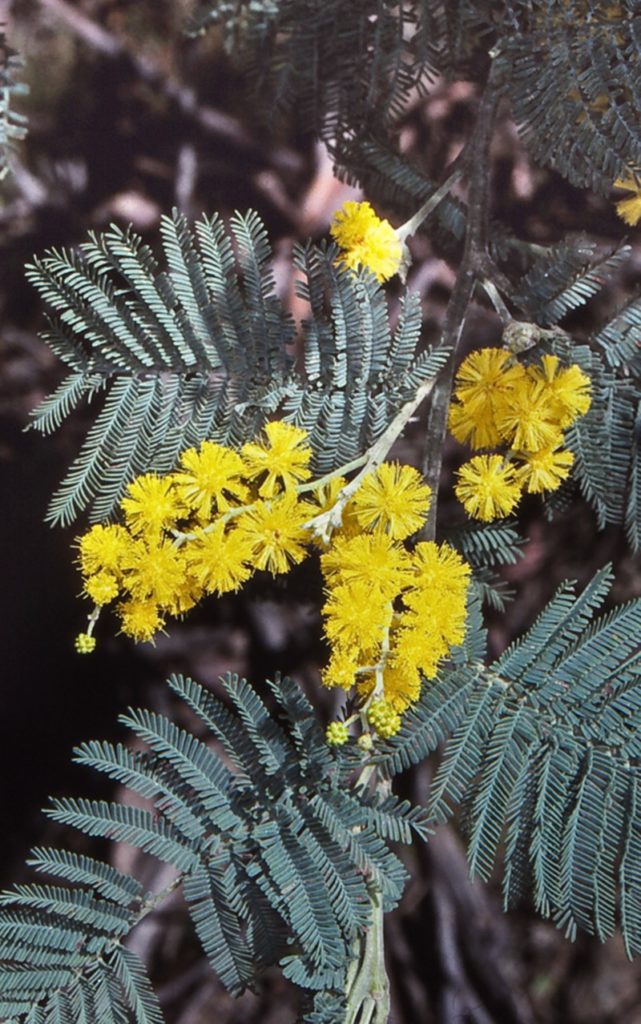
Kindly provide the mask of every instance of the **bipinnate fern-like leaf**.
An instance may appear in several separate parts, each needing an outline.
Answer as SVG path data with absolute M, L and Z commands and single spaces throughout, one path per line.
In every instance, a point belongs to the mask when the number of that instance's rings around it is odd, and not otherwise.
M 426 833 L 425 812 L 395 798 L 348 785 L 358 761 L 330 750 L 311 706 L 295 684 L 283 678 L 270 685 L 280 713 L 278 721 L 246 681 L 230 675 L 225 683 L 229 706 L 189 679 L 173 676 L 169 685 L 199 717 L 205 733 L 198 736 L 150 710 L 131 710 L 121 718 L 137 738 L 136 748 L 94 741 L 78 747 L 75 760 L 103 772 L 148 802 L 147 808 L 101 800 L 55 799 L 49 815 L 90 835 L 128 843 L 172 865 L 177 874 L 169 890 L 180 884 L 197 934 L 210 963 L 227 989 L 236 995 L 252 983 L 260 969 L 278 962 L 289 979 L 318 996 L 308 1020 L 331 1020 L 330 1010 L 340 1003 L 353 943 L 369 924 L 372 904 L 370 886 L 375 884 L 389 910 L 399 901 L 407 874 L 384 840 L 407 842 Z M 0 1020 L 27 1024 L 67 1024 L 71 1021 L 160 1024 L 162 1016 L 143 964 L 125 943 L 129 932 L 162 901 L 163 894 L 144 893 L 138 881 L 93 858 L 63 850 L 39 848 L 31 852 L 30 865 L 63 883 L 20 885 L 0 897 Z M 212 739 L 225 750 L 222 757 L 211 744 Z
M 433 783 L 429 811 L 434 823 L 447 820 L 455 808 L 463 807 L 471 870 L 485 880 L 490 877 L 504 842 L 503 892 L 506 906 L 531 893 L 537 909 L 572 937 L 580 927 L 605 940 L 619 923 L 629 955 L 641 953 L 641 913 L 639 868 L 641 816 L 641 598 L 608 611 L 602 610 L 613 578 L 606 568 L 577 596 L 570 584 L 564 585 L 528 631 L 487 668 L 477 657 L 462 650 L 450 670 L 443 673 L 406 715 L 401 733 L 389 741 L 381 763 L 391 774 L 417 762 L 444 743 L 443 755 Z
M 244 77 L 262 110 L 273 120 L 274 111 L 295 108 L 305 128 L 323 136 L 335 150 L 344 137 L 362 133 L 367 124 L 388 123 L 398 118 L 413 91 L 423 86 L 432 68 L 440 64 L 442 31 L 439 5 L 417 0 L 398 6 L 383 0 L 361 0 L 347 5 L 335 0 L 312 6 L 299 0 L 276 3 L 271 0 L 255 0 L 250 4 L 236 0 L 198 0 L 188 29 L 195 34 L 213 26 L 218 29 L 228 53 L 242 65 Z
M 593 0 L 565 0 L 564 4 L 542 0 L 525 3 L 515 0 L 506 4 L 505 31 L 500 32 L 497 63 L 515 119 L 535 160 L 553 167 L 575 185 L 607 193 L 616 179 L 626 176 L 641 163 L 641 124 L 638 100 L 641 77 L 641 20 L 635 3 L 606 4 Z
M 46 433 L 56 428 L 75 407 L 104 390 L 105 399 L 79 454 L 50 504 L 49 520 L 66 524 L 88 506 L 94 521 L 111 516 L 129 481 L 147 471 L 166 472 L 175 467 L 180 451 L 209 438 L 235 447 L 252 437 L 275 411 L 308 430 L 319 474 L 355 457 L 372 444 L 420 383 L 437 372 L 448 356 L 445 350 L 417 353 L 422 318 L 418 296 L 406 292 L 398 325 L 392 332 L 385 293 L 369 272 L 358 274 L 336 265 L 336 250 L 309 245 L 297 249 L 294 258 L 301 272 L 300 292 L 310 303 L 310 316 L 301 326 L 305 349 L 304 371 L 295 366 L 290 351 L 296 327 L 275 292 L 267 233 L 257 214 L 233 215 L 229 234 L 220 218 L 202 218 L 193 228 L 179 213 L 162 220 L 163 266 L 135 233 L 114 227 L 80 246 L 79 252 L 51 251 L 28 267 L 27 274 L 54 312 L 44 339 L 67 366 L 69 376 L 33 413 L 33 426 Z
M 8 174 L 10 155 L 15 143 L 25 137 L 27 128 L 27 118 L 15 109 L 15 99 L 28 91 L 26 84 L 22 81 L 23 62 L 21 56 L 8 45 L 5 34 L 0 23 L 0 182 Z

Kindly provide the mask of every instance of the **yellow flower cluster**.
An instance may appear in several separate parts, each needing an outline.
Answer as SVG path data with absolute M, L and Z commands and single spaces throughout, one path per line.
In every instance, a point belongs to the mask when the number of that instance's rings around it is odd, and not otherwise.
M 164 476 L 144 474 L 132 482 L 121 502 L 123 523 L 92 526 L 78 541 L 84 593 L 94 602 L 88 630 L 77 638 L 76 650 L 87 654 L 96 646 L 92 633 L 100 608 L 113 603 L 124 633 L 139 642 L 151 640 L 164 626 L 167 616 L 183 614 L 204 596 L 237 590 L 259 569 L 277 574 L 286 572 L 319 545 L 312 521 L 334 507 L 347 481 L 338 475 L 311 482 L 309 466 L 311 455 L 305 431 L 277 420 L 267 425 L 263 437 L 245 444 L 239 452 L 210 441 L 183 452 L 178 469 Z M 364 751 L 369 725 L 381 736 L 390 736 L 400 728 L 400 715 L 419 695 L 422 678 L 433 678 L 443 657 L 463 639 L 470 569 L 450 547 L 422 541 L 410 551 L 403 543 L 425 523 L 432 492 L 413 467 L 384 462 L 365 475 L 343 509 L 342 522 L 322 548 L 321 563 L 327 594 L 323 610 L 325 634 L 331 646 L 331 659 L 322 677 L 325 686 L 355 687 L 363 733 L 357 742 Z M 329 725 L 326 741 L 334 747 L 348 741 L 350 720 Z
M 420 541 L 411 552 L 402 542 L 421 527 L 429 509 L 430 491 L 412 467 L 384 464 L 366 480 L 347 506 L 344 526 L 321 559 L 327 595 L 323 609 L 324 629 L 333 651 L 322 680 L 327 687 L 357 688 L 370 725 L 382 736 L 391 736 L 401 727 L 400 713 L 419 698 L 422 679 L 432 679 L 451 647 L 463 641 L 470 568 L 450 546 Z
M 539 493 L 556 490 L 568 475 L 573 462 L 573 454 L 563 447 L 563 432 L 590 408 L 590 380 L 577 365 L 561 366 L 558 356 L 544 355 L 540 362 L 526 367 L 517 362 L 510 352 L 497 348 L 483 348 L 472 353 L 463 361 L 457 375 L 449 416 L 449 428 L 456 438 L 474 449 L 503 448 L 504 454 L 482 454 L 474 457 L 459 469 L 456 494 L 470 516 L 486 521 L 506 516 L 514 510 L 524 492 Z
M 342 251 L 341 261 L 354 270 L 362 266 L 367 268 L 381 281 L 385 281 L 397 273 L 402 262 L 403 246 L 391 224 L 386 220 L 378 217 L 369 203 L 348 201 L 334 215 L 330 233 Z
M 318 512 L 318 506 L 299 498 L 298 486 L 310 477 L 309 463 L 311 454 L 305 430 L 276 420 L 266 426 L 263 438 L 248 443 L 238 452 L 209 440 L 182 453 L 178 470 L 165 476 L 145 474 L 132 481 L 121 503 L 124 524 L 94 526 L 79 539 L 79 558 L 86 595 L 99 607 L 115 602 L 123 633 L 139 642 L 151 640 L 163 627 L 167 616 L 183 614 L 204 596 L 238 590 L 257 569 L 281 574 L 305 557 L 309 536 L 304 524 Z M 88 649 L 86 640 L 77 649 Z

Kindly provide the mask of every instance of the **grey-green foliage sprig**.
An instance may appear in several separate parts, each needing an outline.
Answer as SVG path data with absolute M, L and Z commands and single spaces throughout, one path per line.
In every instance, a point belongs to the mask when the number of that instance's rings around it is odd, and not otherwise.
M 199 0 L 189 26 L 194 34 L 212 26 L 220 31 L 227 51 L 242 64 L 245 79 L 267 117 L 273 118 L 274 110 L 294 107 L 306 128 L 327 139 L 334 150 L 344 138 L 361 132 L 366 124 L 393 121 L 406 105 L 408 95 L 425 84 L 432 68 L 440 64 L 439 50 L 442 34 L 440 5 L 414 0 L 400 5 L 384 0 L 355 0 L 347 5 L 341 0 L 328 0 L 321 4 L 310 4 L 304 0 L 250 0 Z
M 434 823 L 447 820 L 455 808 L 462 808 L 472 872 L 487 880 L 504 849 L 503 890 L 506 907 L 531 894 L 540 913 L 550 918 L 572 938 L 580 928 L 606 940 L 619 924 L 629 956 L 641 953 L 641 904 L 639 900 L 641 853 L 641 635 L 641 599 L 603 611 L 613 575 L 606 568 L 577 596 L 570 584 L 564 584 L 530 629 L 487 668 L 483 661 L 483 633 L 473 611 L 467 641 L 456 657 L 457 664 L 423 692 L 420 702 L 407 712 L 402 732 L 387 742 L 387 752 L 380 757 L 380 767 L 392 774 L 419 762 L 444 742 L 443 756 L 432 786 L 428 811 Z
M 506 23 L 497 43 L 497 66 L 503 78 L 513 115 L 535 160 L 555 168 L 573 184 L 607 193 L 617 178 L 628 176 L 641 167 L 641 16 L 634 0 L 610 4 L 597 0 L 534 0 L 509 2 L 505 5 L 510 24 Z
M 372 886 L 388 911 L 398 903 L 406 880 L 405 869 L 384 840 L 409 842 L 413 835 L 425 836 L 425 814 L 392 796 L 383 796 L 351 782 L 360 759 L 340 756 L 329 749 L 314 712 L 297 685 L 283 678 L 270 685 L 281 717 L 273 717 L 247 682 L 230 675 L 225 685 L 230 707 L 189 679 L 173 676 L 169 686 L 199 716 L 202 735 L 180 728 L 166 717 L 146 710 L 132 710 L 121 718 L 144 748 L 94 741 L 77 748 L 75 761 L 98 769 L 148 802 L 147 807 L 99 800 L 55 799 L 48 815 L 87 834 L 127 843 L 174 867 L 177 876 L 170 889 L 181 884 L 188 910 L 201 944 L 220 980 L 234 995 L 243 991 L 266 966 L 279 963 L 285 975 L 305 990 L 323 994 L 319 1004 L 340 1001 L 353 944 L 370 922 Z M 99 861 L 63 850 L 39 849 L 32 852 L 31 865 L 65 883 L 19 885 L 0 898 L 0 1019 L 25 1024 L 94 1024 L 132 1019 L 139 1024 L 158 1024 L 163 1016 L 141 960 L 124 945 L 129 932 L 160 903 L 163 894 L 144 893 L 137 881 Z M 222 745 L 224 757 L 211 748 L 212 739 Z
M 308 431 L 319 475 L 358 456 L 377 440 L 403 403 L 444 364 L 448 352 L 420 352 L 421 310 L 418 296 L 406 291 L 397 326 L 393 331 L 386 293 L 369 272 L 355 273 L 337 265 L 335 248 L 308 244 L 295 250 L 293 260 L 302 273 L 297 289 L 309 304 L 310 316 L 300 325 L 304 346 L 304 367 L 297 366 L 290 352 L 297 328 L 276 292 L 266 228 L 253 212 L 233 215 L 229 232 L 220 217 L 202 218 L 193 227 L 177 212 L 161 221 L 163 264 L 133 231 L 114 227 L 82 244 L 77 252 L 52 250 L 27 267 L 27 276 L 53 311 L 44 339 L 70 371 L 59 387 L 33 413 L 33 426 L 48 434 L 83 401 L 107 393 L 79 454 L 50 504 L 49 520 L 66 524 L 88 507 L 95 521 L 111 515 L 128 482 L 141 473 L 173 470 L 181 450 L 207 439 L 236 446 L 253 437 L 275 411 Z
M 23 59 L 7 43 L 5 35 L 0 24 L 0 181 L 8 174 L 10 155 L 15 143 L 26 136 L 27 118 L 15 109 L 15 99 L 28 91 L 26 84 L 22 81 Z

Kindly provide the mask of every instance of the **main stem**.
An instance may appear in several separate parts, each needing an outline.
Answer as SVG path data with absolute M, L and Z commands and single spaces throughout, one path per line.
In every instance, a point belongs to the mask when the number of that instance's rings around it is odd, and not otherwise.
M 421 534 L 426 539 L 433 539 L 435 532 L 438 491 L 449 404 L 457 352 L 467 313 L 477 282 L 491 279 L 493 269 L 488 252 L 488 216 L 490 173 L 490 150 L 499 98 L 499 94 L 491 71 L 479 108 L 476 124 L 465 154 L 465 167 L 468 183 L 468 213 L 463 257 L 445 317 L 441 342 L 453 350 L 449 360 L 433 387 L 423 468 L 425 478 L 432 490 L 431 513 Z M 385 968 L 382 896 L 377 890 L 371 889 L 372 919 L 367 932 L 358 945 L 347 975 L 347 1009 L 344 1024 L 387 1024 L 390 1008 L 389 985 Z M 399 425 L 407 423 L 409 409 L 404 407 L 391 426 L 390 434 L 397 437 Z M 391 790 L 390 783 L 380 777 L 374 781 L 377 792 L 383 795 Z M 338 525 L 326 514 L 325 520 L 315 524 L 321 531 Z M 390 437 L 381 438 L 380 450 L 388 451 Z M 368 461 L 357 480 L 372 468 Z M 421 401 L 430 389 L 425 386 Z M 349 497 L 349 493 L 344 496 L 343 508 Z M 338 513 L 340 526 L 341 507 Z
M 452 349 L 451 354 L 436 383 L 428 416 L 427 435 L 423 463 L 423 473 L 433 495 L 428 517 L 421 534 L 424 539 L 434 539 L 438 502 L 438 487 L 440 478 L 448 412 L 458 349 L 468 311 L 477 282 L 490 276 L 493 269 L 488 252 L 488 215 L 491 171 L 490 149 L 500 97 L 492 71 L 480 103 L 474 129 L 467 147 L 464 161 L 468 186 L 467 222 L 463 256 L 445 316 L 442 335 L 442 344 Z

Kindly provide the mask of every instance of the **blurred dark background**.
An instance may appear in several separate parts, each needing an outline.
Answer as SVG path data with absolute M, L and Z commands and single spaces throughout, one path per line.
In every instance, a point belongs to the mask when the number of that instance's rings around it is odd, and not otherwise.
M 59 381 L 62 369 L 37 337 L 44 311 L 24 277 L 24 263 L 45 248 L 80 243 L 88 230 L 129 223 L 155 245 L 160 216 L 176 205 L 191 215 L 254 208 L 263 216 L 275 246 L 277 288 L 296 314 L 289 254 L 294 241 L 326 233 L 332 210 L 360 193 L 336 180 L 324 149 L 293 122 L 269 126 L 256 123 L 240 77 L 222 53 L 216 33 L 192 41 L 181 33 L 190 0 L 13 0 L 9 39 L 27 60 L 29 137 L 20 147 L 0 202 L 0 456 L 2 611 L 0 615 L 3 713 L 0 722 L 0 819 L 4 824 L 0 869 L 3 885 L 25 877 L 24 856 L 34 842 L 56 842 L 60 832 L 39 813 L 50 795 L 107 794 L 105 781 L 70 763 L 71 747 L 85 738 L 118 736 L 117 714 L 133 703 L 175 712 L 163 680 L 175 668 L 213 687 L 227 669 L 247 675 L 257 685 L 277 669 L 295 676 L 331 714 L 331 697 L 318 691 L 318 668 L 324 658 L 317 612 L 321 581 L 312 562 L 288 577 L 288 587 L 259 580 L 240 595 L 205 603 L 154 645 L 137 646 L 116 634 L 113 620 L 99 623 L 99 649 L 88 659 L 75 654 L 72 641 L 86 618 L 72 546 L 78 529 L 52 529 L 42 523 L 49 498 L 77 449 L 91 409 L 48 439 L 26 430 L 30 411 Z M 472 1021 L 641 1024 L 641 965 L 627 963 L 618 938 L 602 946 L 586 936 L 571 944 L 526 906 L 503 917 L 496 892 L 469 884 L 456 830 L 442 830 L 426 850 L 407 853 L 414 880 L 388 931 L 389 964 L 394 988 L 394 1021 L 419 1023 Z M 597 532 L 592 512 L 579 500 L 549 525 L 534 498 L 521 508 L 521 529 L 529 540 L 523 560 L 504 574 L 515 595 L 505 615 L 490 613 L 492 651 L 497 652 L 527 625 L 563 577 L 585 582 L 608 559 L 617 565 L 616 601 L 641 594 L 641 563 L 629 555 L 620 531 Z M 168 1020 L 188 1024 L 294 1020 L 297 994 L 273 972 L 259 992 L 231 1001 L 202 961 L 177 898 L 132 937 L 151 965 Z M 523 237 L 546 244 L 569 231 L 586 230 L 606 249 L 625 233 L 610 202 L 573 189 L 557 176 L 530 165 L 505 110 L 495 139 L 495 215 Z M 401 146 L 436 178 L 460 149 L 475 114 L 474 86 L 436 82 L 428 100 L 415 98 L 401 126 Z M 427 332 L 437 331 L 454 274 L 422 238 L 416 245 L 409 284 L 423 293 Z M 632 231 L 633 257 L 613 282 L 566 326 L 582 335 L 641 279 L 641 247 Z M 469 316 L 467 345 L 497 343 L 499 326 L 491 311 L 478 307 Z M 143 873 L 149 885 L 162 885 L 162 870 L 124 850 L 93 847 L 123 867 Z M 451 471 L 460 454 L 453 444 L 445 459 L 442 521 L 455 514 L 449 491 Z M 417 421 L 400 447 L 400 457 L 419 460 L 424 425 Z M 89 849 L 87 840 L 66 834 L 65 841 Z M 425 773 L 411 784 L 420 798 Z

